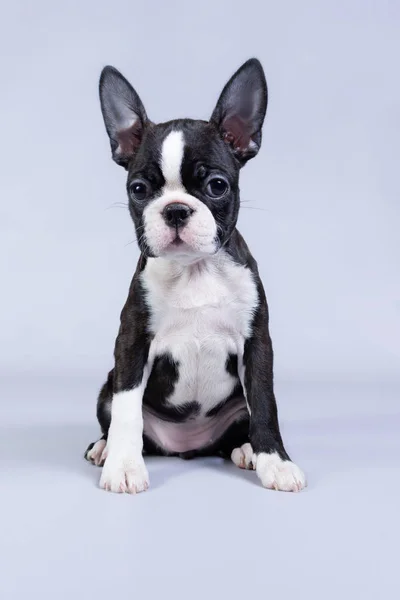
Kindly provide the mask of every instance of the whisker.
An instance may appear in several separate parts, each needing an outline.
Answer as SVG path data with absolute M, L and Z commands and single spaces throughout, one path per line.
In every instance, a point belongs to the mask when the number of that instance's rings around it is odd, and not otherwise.
M 267 212 L 271 212 L 267 209 L 265 209 L 258 207 L 248 206 L 244 206 L 241 208 L 245 209 L 256 210 Z
M 104 209 L 105 210 L 109 210 L 112 208 L 124 208 L 128 207 L 128 204 L 126 203 L 120 202 L 116 202 Z
M 262 207 L 248 205 L 246 204 L 251 201 L 247 199 L 241 199 L 240 202 L 241 207 L 244 208 L 248 208 L 254 210 L 258 210 L 267 212 L 271 212 L 270 209 Z M 245 203 L 246 205 L 247 206 L 243 206 Z

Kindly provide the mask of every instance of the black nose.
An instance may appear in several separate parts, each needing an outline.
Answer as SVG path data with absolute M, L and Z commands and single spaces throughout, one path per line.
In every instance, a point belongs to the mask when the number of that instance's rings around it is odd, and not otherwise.
M 194 211 L 188 206 L 184 204 L 178 203 L 173 203 L 166 206 L 163 212 L 163 216 L 165 221 L 168 226 L 176 228 L 182 226 L 186 224 L 189 218 Z

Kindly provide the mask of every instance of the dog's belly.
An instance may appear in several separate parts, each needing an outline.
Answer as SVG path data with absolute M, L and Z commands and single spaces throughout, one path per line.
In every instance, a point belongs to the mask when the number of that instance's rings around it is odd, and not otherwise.
M 182 453 L 204 449 L 212 446 L 219 440 L 232 424 L 245 418 L 248 414 L 244 397 L 231 398 L 216 414 L 209 416 L 199 416 L 184 422 L 174 422 L 165 420 L 161 415 L 147 407 L 143 407 L 144 432 L 158 447 L 168 453 Z

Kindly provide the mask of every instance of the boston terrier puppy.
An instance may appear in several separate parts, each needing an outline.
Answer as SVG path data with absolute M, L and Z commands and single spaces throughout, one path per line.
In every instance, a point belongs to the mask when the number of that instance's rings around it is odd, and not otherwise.
M 114 351 L 115 361 L 98 398 L 97 413 L 103 436 L 86 450 L 86 459 L 102 468 L 100 486 L 108 491 L 136 493 L 148 489 L 149 478 L 143 455 L 154 454 L 186 458 L 215 455 L 230 458 L 239 468 L 255 470 L 264 487 L 284 491 L 300 491 L 306 484 L 304 473 L 289 458 L 281 438 L 273 386 L 273 353 L 268 325 L 268 306 L 256 262 L 236 226 L 239 210 L 239 171 L 260 149 L 262 128 L 267 106 L 267 87 L 264 73 L 259 60 L 251 59 L 242 65 L 225 86 L 209 121 L 181 119 L 159 124 L 151 122 L 137 93 L 126 79 L 113 67 L 104 67 L 100 80 L 101 107 L 114 161 L 126 169 L 129 210 L 135 227 L 140 256 L 122 314 Z

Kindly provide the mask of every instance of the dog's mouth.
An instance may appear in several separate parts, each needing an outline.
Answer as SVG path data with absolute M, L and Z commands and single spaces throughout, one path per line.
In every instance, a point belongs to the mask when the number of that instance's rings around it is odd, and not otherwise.
M 189 256 L 197 254 L 195 250 L 180 236 L 178 231 L 175 236 L 165 248 L 162 254 L 173 257 L 185 256 Z
M 177 232 L 176 236 L 171 243 L 171 246 L 174 247 L 178 247 L 185 243 L 183 241 L 180 237 L 178 233 Z
M 189 247 L 187 243 L 180 237 L 179 233 L 177 233 L 173 240 L 169 243 L 166 249 L 168 252 L 168 250 L 172 251 L 177 250 L 189 249 Z
M 165 245 L 163 249 L 160 249 L 159 256 L 164 256 L 179 260 L 182 259 L 187 260 L 188 258 L 196 260 L 207 255 L 214 254 L 219 250 L 219 245 L 216 237 L 213 241 L 211 250 L 205 251 L 201 248 L 196 247 L 198 243 L 197 239 L 191 239 L 191 236 L 186 234 L 185 230 L 178 230 L 175 232 L 171 232 L 172 235 Z

